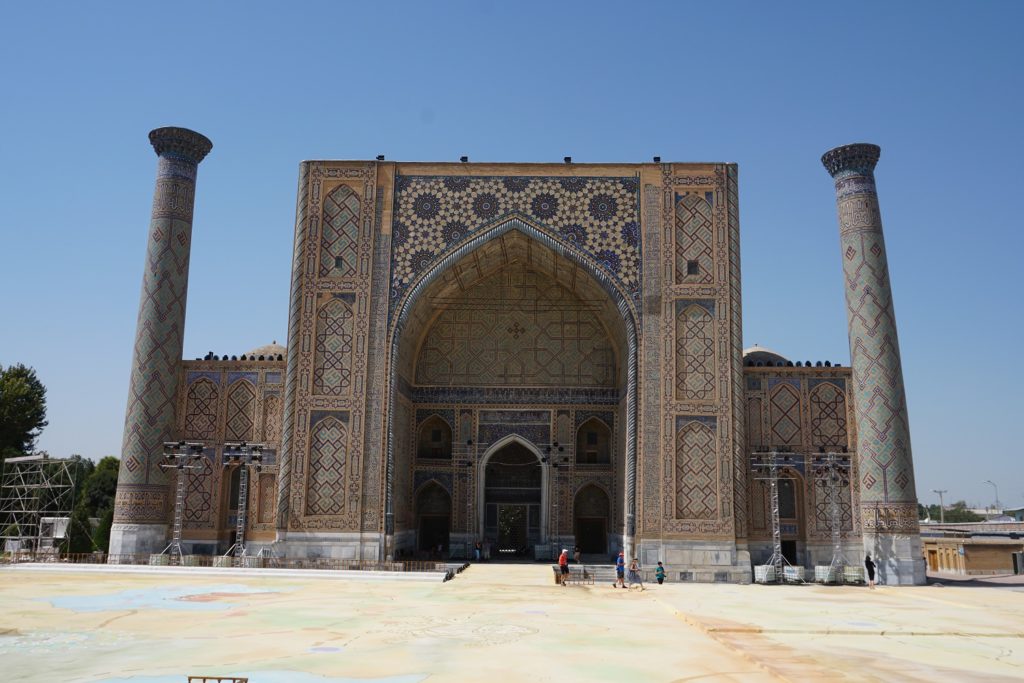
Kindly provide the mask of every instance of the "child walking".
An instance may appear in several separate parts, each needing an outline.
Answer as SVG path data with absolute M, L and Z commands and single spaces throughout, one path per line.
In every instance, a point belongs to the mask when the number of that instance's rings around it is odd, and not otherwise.
M 655 577 L 659 585 L 663 584 L 665 579 L 665 570 L 663 566 L 663 563 L 659 561 L 655 570 Z

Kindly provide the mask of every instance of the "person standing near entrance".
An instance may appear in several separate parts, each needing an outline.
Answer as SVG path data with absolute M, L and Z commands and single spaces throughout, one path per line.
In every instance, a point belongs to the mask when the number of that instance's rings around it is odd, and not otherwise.
M 574 547 L 573 559 L 576 564 L 581 564 L 581 550 L 578 545 Z
M 864 564 L 867 576 L 869 588 L 874 589 L 875 585 L 875 564 L 872 560 L 869 553 L 865 558 Z
M 625 573 L 625 565 L 624 554 L 621 550 L 615 560 L 616 578 L 616 582 L 612 584 L 615 587 L 619 587 L 626 588 L 624 579 Z
M 629 587 L 631 590 L 634 584 L 639 585 L 641 591 L 645 590 L 640 570 L 638 559 L 634 558 L 631 561 L 629 571 Z
M 569 555 L 567 549 L 563 549 L 559 557 L 558 562 L 560 570 L 560 582 L 563 587 L 567 585 L 567 580 L 569 572 Z

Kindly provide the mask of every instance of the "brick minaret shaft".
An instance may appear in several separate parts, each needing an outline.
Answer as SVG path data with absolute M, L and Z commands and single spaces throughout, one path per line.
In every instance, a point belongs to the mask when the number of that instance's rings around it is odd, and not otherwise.
M 178 376 L 182 356 L 196 175 L 198 165 L 213 147 L 205 136 L 184 128 L 165 127 L 150 131 L 149 138 L 158 157 L 157 176 L 148 239 L 132 364 L 110 554 L 158 552 L 165 542 L 169 505 L 167 480 L 160 466 L 163 442 L 173 437 Z
M 897 332 L 879 205 L 873 172 L 880 155 L 880 147 L 864 143 L 841 146 L 826 153 L 821 160 L 835 182 L 847 306 L 855 414 L 857 425 L 860 472 L 861 507 L 865 547 L 877 564 L 881 584 L 916 584 L 925 582 L 921 557 L 916 495 L 906 401 Z M 864 558 L 847 558 L 857 564 Z

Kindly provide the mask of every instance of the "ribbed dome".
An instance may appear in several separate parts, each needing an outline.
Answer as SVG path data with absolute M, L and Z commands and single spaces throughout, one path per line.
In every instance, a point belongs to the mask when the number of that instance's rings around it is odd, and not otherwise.
M 249 357 L 256 357 L 263 356 L 269 358 L 275 357 L 279 354 L 283 356 L 286 354 L 286 347 L 279 344 L 275 340 L 270 344 L 256 348 L 244 354 Z
M 788 362 L 788 359 L 773 351 L 755 344 L 754 346 L 744 350 L 743 353 L 744 364 L 763 362 L 766 365 L 773 366 L 781 362 L 783 365 Z

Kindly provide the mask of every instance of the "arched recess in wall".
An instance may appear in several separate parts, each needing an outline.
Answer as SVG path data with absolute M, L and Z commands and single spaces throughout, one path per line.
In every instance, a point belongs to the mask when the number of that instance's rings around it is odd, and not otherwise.
M 623 327 L 626 350 L 624 362 L 626 402 L 625 464 L 625 535 L 630 538 L 635 534 L 636 424 L 637 322 L 627 293 L 599 266 L 570 243 L 518 218 L 514 218 L 492 227 L 461 242 L 421 274 L 396 305 L 389 335 L 389 366 L 385 500 L 385 532 L 392 535 L 394 528 L 394 481 L 395 473 L 394 420 L 396 397 L 397 368 L 404 327 L 415 304 L 434 282 L 462 258 L 484 244 L 511 231 L 517 231 L 575 264 L 599 285 L 613 303 L 618 314 L 615 318 Z
M 310 440 L 306 492 L 306 515 L 339 515 L 345 510 L 346 467 L 348 448 L 348 430 L 346 424 L 333 415 L 322 419 L 313 427 Z
M 244 379 L 237 381 L 230 386 L 228 393 L 225 427 L 225 441 L 252 441 L 255 423 L 256 389 L 252 383 Z
M 417 458 L 429 460 L 450 460 L 452 456 L 452 428 L 443 418 L 435 414 L 423 421 L 419 428 L 417 451 Z
M 801 406 L 799 390 L 795 387 L 787 383 L 779 383 L 771 391 L 769 404 L 770 424 L 770 437 L 772 445 L 799 445 L 801 441 Z
M 216 436 L 216 424 L 219 392 L 216 384 L 208 378 L 203 377 L 191 383 L 186 394 L 185 423 L 184 438 L 205 441 L 212 441 Z
M 577 464 L 611 464 L 612 432 L 610 427 L 598 417 L 592 417 L 581 424 L 577 431 L 575 456 Z
M 351 390 L 351 359 L 353 344 L 354 313 L 350 304 L 343 296 L 333 295 L 321 304 L 317 311 L 316 328 L 316 349 L 313 366 L 313 395 L 340 396 L 349 394 Z
M 610 498 L 604 489 L 592 482 L 581 487 L 576 493 L 573 504 L 573 532 L 577 545 L 583 553 L 596 553 L 603 554 L 608 551 L 607 539 L 611 520 L 611 509 Z
M 833 382 L 822 382 L 810 390 L 810 416 L 812 436 L 812 445 L 816 447 L 836 448 L 848 445 L 847 420 L 847 406 L 845 390 Z
M 676 349 L 676 396 L 678 400 L 699 401 L 714 400 L 716 395 L 714 313 L 704 305 L 693 303 L 686 306 L 676 317 L 676 333 L 675 337 Z
M 715 426 L 694 420 L 684 424 L 677 429 L 675 460 L 675 518 L 682 519 L 712 520 L 718 517 L 718 478 L 717 439 Z
M 677 196 L 675 207 L 675 280 L 677 284 L 698 284 L 711 283 L 713 279 L 713 229 L 712 212 L 713 192 L 687 192 Z
M 357 255 L 360 201 L 355 191 L 346 185 L 340 185 L 324 197 L 322 216 L 322 235 L 320 247 L 320 277 L 353 277 L 357 271 Z
M 435 552 L 439 545 L 445 552 L 448 548 L 451 529 L 451 495 L 435 480 L 430 480 L 421 486 L 414 497 L 417 539 L 416 544 L 417 550 L 423 552 Z

